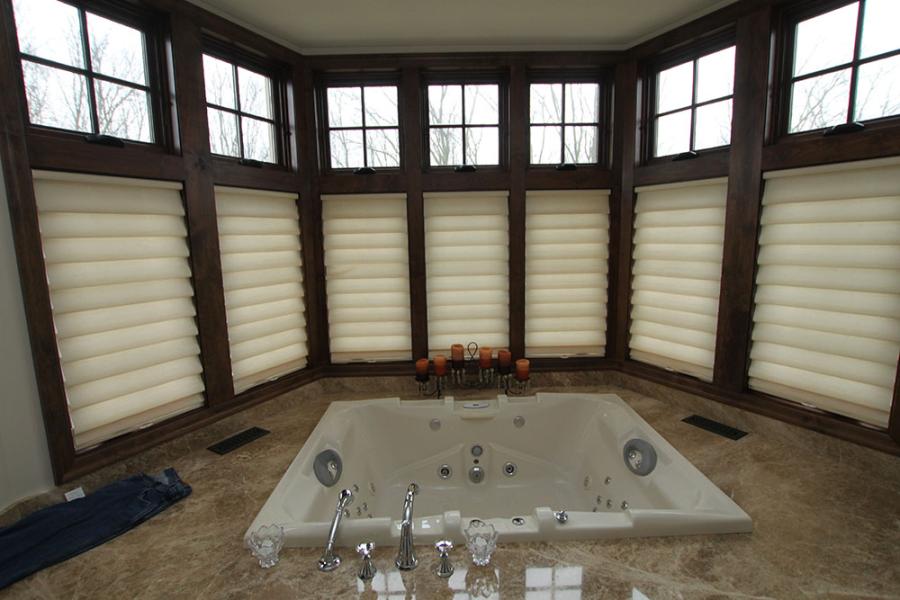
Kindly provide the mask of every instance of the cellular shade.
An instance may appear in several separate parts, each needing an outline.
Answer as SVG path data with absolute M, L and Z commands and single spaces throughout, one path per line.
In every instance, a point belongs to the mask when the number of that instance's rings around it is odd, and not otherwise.
M 749 383 L 751 388 L 879 426 L 887 427 L 900 345 L 900 159 L 888 159 L 767 173 L 763 201 Z
M 526 354 L 533 357 L 582 355 L 601 356 L 605 354 L 606 330 L 609 217 L 608 190 L 579 190 L 575 191 L 528 191 L 526 199 L 526 275 L 525 336 Z
M 223 187 L 216 187 L 215 192 L 229 343 L 235 392 L 239 393 L 249 388 L 306 366 L 307 344 L 299 221 L 295 194 Z
M 326 282 L 331 358 L 336 363 L 359 361 L 406 360 L 411 359 L 411 331 L 406 198 L 404 194 L 373 194 L 369 195 L 323 195 L 323 218 Z
M 80 450 L 204 405 L 204 387 L 197 335 L 186 229 L 180 184 L 165 182 L 36 171 L 33 176 L 54 321 L 75 445 Z
M 469 344 L 472 340 L 481 346 L 501 347 L 509 344 L 508 237 L 508 193 L 504 192 L 489 192 L 427 193 L 424 200 L 428 322 L 428 344 L 430 354 L 446 354 L 453 343 Z
M 727 184 L 725 178 L 637 188 L 630 338 L 630 358 L 711 381 L 713 371 L 723 248 L 725 211 Z

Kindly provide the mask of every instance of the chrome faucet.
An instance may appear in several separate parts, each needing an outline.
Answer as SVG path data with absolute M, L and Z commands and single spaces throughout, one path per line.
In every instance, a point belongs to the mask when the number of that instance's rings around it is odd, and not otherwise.
M 334 553 L 334 548 L 336 536 L 341 519 L 346 508 L 352 503 L 353 497 L 352 490 L 345 489 L 340 492 L 334 517 L 331 526 L 328 538 L 323 555 L 318 562 L 318 567 L 320 571 L 329 572 L 334 570 L 340 566 L 341 560 L 339 556 Z
M 405 498 L 403 508 L 403 513 L 401 523 L 400 544 L 395 564 L 399 570 L 411 570 L 416 568 L 418 563 L 414 550 L 413 535 L 413 510 L 414 496 L 418 494 L 419 490 L 419 486 L 415 483 L 411 483 L 408 487 Z

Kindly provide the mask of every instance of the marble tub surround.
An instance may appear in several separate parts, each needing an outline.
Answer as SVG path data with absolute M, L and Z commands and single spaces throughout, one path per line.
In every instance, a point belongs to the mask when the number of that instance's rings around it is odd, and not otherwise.
M 337 549 L 346 563 L 334 573 L 319 573 L 315 565 L 321 549 L 284 549 L 278 566 L 263 571 L 241 543 L 244 532 L 331 401 L 391 396 L 416 397 L 413 378 L 365 378 L 320 380 L 65 486 L 66 491 L 79 484 L 89 490 L 130 473 L 172 465 L 195 490 L 190 498 L 120 538 L 0 591 L 0 600 L 7 598 L 388 598 L 466 598 L 495 588 L 500 598 L 542 598 L 561 597 L 641 599 L 698 598 L 900 598 L 900 459 L 615 372 L 534 374 L 532 391 L 616 392 L 678 450 L 754 518 L 753 534 L 632 539 L 587 542 L 504 544 L 502 538 L 490 566 L 482 569 L 468 565 L 461 547 L 450 553 L 456 570 L 451 579 L 438 579 L 431 571 L 438 558 L 432 547 L 417 547 L 421 567 L 402 575 L 392 566 L 397 548 L 377 547 L 372 555 L 380 574 L 366 587 L 356 579 L 358 560 L 352 548 Z M 254 424 L 273 433 L 222 457 L 205 450 L 206 446 Z M 736 442 L 683 423 L 680 419 L 695 412 L 750 432 Z M 6 522 L 51 499 L 52 494 L 21 505 L 3 517 Z M 485 390 L 454 394 L 484 398 Z

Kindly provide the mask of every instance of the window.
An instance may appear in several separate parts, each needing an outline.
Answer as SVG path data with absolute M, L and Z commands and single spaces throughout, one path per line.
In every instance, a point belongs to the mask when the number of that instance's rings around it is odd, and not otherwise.
M 338 363 L 411 359 L 411 323 L 406 201 L 405 194 L 363 194 L 357 195 L 324 195 L 322 211 L 331 362 Z
M 107 135 L 140 142 L 154 142 L 156 138 L 153 119 L 150 57 L 146 32 L 135 27 L 57 0 L 14 0 L 13 4 L 30 122 L 35 125 L 80 132 Z
M 715 350 L 723 249 L 727 182 L 723 179 L 708 180 L 637 188 L 629 353 L 633 359 L 691 375 L 707 381 L 712 381 Z
M 896 32 L 896 23 L 900 21 L 900 4 L 895 0 L 861 0 L 795 23 L 793 27 L 793 53 L 790 75 L 790 95 L 788 132 L 793 133 L 824 128 L 855 121 L 875 119 L 900 114 L 900 39 Z
M 605 355 L 609 226 L 609 190 L 580 190 L 575 191 L 529 191 L 526 196 L 525 333 L 526 355 L 531 357 L 584 355 L 601 356 Z
M 34 171 L 35 194 L 54 321 L 75 448 L 82 450 L 117 436 L 203 406 L 204 383 L 198 343 L 191 269 L 180 183 Z
M 299 220 L 295 194 L 216 186 L 215 193 L 229 345 L 235 393 L 240 392 L 306 366 L 307 343 Z
M 530 87 L 530 147 L 532 164 L 560 164 L 564 163 L 581 164 L 597 163 L 599 159 L 600 121 L 600 85 L 596 83 L 533 83 Z
M 749 381 L 750 388 L 883 427 L 888 425 L 900 346 L 900 162 L 895 158 L 766 173 L 761 221 Z
M 427 87 L 428 105 L 428 137 L 430 166 L 498 165 L 500 161 L 500 86 L 496 84 L 434 84 Z
M 735 47 L 731 46 L 655 72 L 654 89 L 651 152 L 654 157 L 665 156 L 730 145 Z
M 508 193 L 504 192 L 490 192 L 426 193 L 424 198 L 428 343 L 430 354 L 447 354 L 452 344 L 474 341 L 481 346 L 500 348 L 509 345 L 509 270 Z
M 279 159 L 277 136 L 278 126 L 278 107 L 275 101 L 273 78 L 259 72 L 205 53 L 203 59 L 205 87 L 211 152 L 215 154 L 268 163 L 277 163 Z
M 370 85 L 366 86 L 327 87 L 328 139 L 331 169 L 396 168 L 400 166 L 400 154 L 398 100 L 398 87 L 391 85 Z

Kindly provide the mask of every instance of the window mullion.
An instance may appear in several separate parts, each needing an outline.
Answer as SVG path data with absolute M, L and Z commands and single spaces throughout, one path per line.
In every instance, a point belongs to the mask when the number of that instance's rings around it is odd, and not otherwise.
M 78 8 L 81 33 L 81 41 L 83 58 L 85 66 L 85 74 L 88 91 L 88 99 L 93 133 L 100 134 L 99 113 L 92 74 L 91 59 L 86 14 L 85 10 Z
M 698 64 L 700 59 L 694 59 L 692 63 L 692 91 L 690 121 L 690 133 L 689 150 L 693 152 L 695 145 L 695 128 L 696 120 L 697 100 Z
M 466 151 L 467 146 L 466 143 L 466 105 L 465 98 L 466 100 L 465 85 L 461 85 L 461 130 L 462 152 L 462 164 L 467 166 L 468 162 Z
M 367 144 L 367 137 L 366 132 L 367 125 L 365 103 L 365 86 L 360 86 L 361 108 L 362 136 L 363 161 L 364 166 L 368 167 Z
M 859 64 L 861 49 L 861 42 L 863 27 L 863 21 L 865 14 L 865 0 L 860 0 L 858 7 L 857 20 L 854 44 L 854 55 L 851 70 L 850 90 L 848 102 L 848 110 L 846 122 L 850 122 L 854 121 L 857 92 L 857 88 Z
M 561 136 L 560 164 L 564 164 L 565 162 L 566 121 L 565 107 L 566 89 L 568 84 L 563 83 L 562 87 L 561 104 L 560 108 L 561 110 L 561 124 L 560 122 L 562 138 Z

